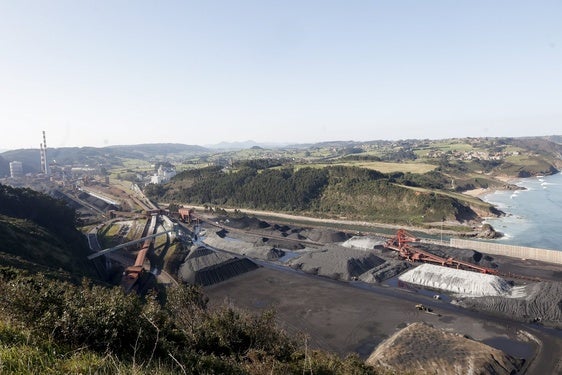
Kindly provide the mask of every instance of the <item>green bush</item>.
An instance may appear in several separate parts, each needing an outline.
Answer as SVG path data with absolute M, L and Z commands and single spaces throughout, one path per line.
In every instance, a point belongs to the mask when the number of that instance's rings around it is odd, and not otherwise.
M 33 276 L 4 270 L 0 274 L 0 318 L 10 321 L 12 325 L 29 327 L 26 334 L 0 324 L 0 372 L 7 368 L 12 373 L 79 373 L 87 369 L 96 369 L 97 373 L 170 373 L 174 372 L 220 374 L 257 374 L 264 373 L 285 374 L 309 372 L 316 374 L 375 374 L 375 370 L 353 356 L 342 360 L 338 356 L 320 351 L 310 351 L 300 342 L 277 327 L 272 310 L 255 315 L 226 306 L 211 309 L 200 289 L 192 286 L 172 287 L 161 300 L 151 293 L 143 301 L 135 295 L 125 295 L 119 287 L 109 288 L 93 284 L 85 280 L 79 285 L 50 278 L 40 274 Z

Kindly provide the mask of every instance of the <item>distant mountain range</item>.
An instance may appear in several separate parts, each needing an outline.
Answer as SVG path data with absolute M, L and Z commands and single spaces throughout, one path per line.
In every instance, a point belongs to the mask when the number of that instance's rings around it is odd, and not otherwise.
M 205 145 L 204 147 L 214 150 L 226 150 L 230 151 L 248 149 L 257 147 L 266 148 L 280 148 L 285 147 L 289 145 L 288 143 L 262 143 L 256 142 L 252 140 L 247 141 L 229 142 L 222 142 L 215 144 Z
M 81 164 L 96 165 L 103 164 L 108 165 L 120 163 L 122 159 L 163 160 L 192 157 L 198 155 L 209 153 L 209 150 L 201 146 L 178 144 L 164 143 L 162 144 L 148 144 L 132 145 L 110 146 L 101 148 L 89 147 L 76 147 L 54 148 L 48 150 L 48 160 L 50 164 L 54 161 L 61 165 L 72 165 Z M 0 154 L 0 177 L 9 175 L 9 162 L 16 160 L 22 162 L 24 173 L 35 173 L 41 170 L 40 153 L 38 149 L 21 149 L 7 151 Z

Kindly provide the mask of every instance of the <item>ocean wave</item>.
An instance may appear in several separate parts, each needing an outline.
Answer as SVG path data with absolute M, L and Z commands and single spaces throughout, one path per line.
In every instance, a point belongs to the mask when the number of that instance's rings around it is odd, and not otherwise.
M 509 240 L 513 238 L 514 237 L 510 234 L 509 233 L 500 231 L 503 235 L 500 239 L 503 240 Z
M 528 190 L 513 191 L 507 190 L 485 196 L 484 200 L 494 205 L 507 214 L 499 218 L 490 218 L 486 222 L 504 235 L 500 241 L 504 243 L 523 246 L 557 248 L 562 251 L 559 244 L 562 243 L 562 189 L 562 173 L 551 176 L 543 176 L 520 180 L 516 184 Z

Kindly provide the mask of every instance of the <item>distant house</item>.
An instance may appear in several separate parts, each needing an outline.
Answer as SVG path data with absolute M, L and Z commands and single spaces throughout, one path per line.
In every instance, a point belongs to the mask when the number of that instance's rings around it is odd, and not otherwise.
M 158 169 L 158 170 L 152 177 L 151 175 L 151 180 L 150 182 L 154 184 L 159 184 L 167 182 L 173 177 L 177 174 L 175 168 L 168 168 L 164 167 L 161 165 Z

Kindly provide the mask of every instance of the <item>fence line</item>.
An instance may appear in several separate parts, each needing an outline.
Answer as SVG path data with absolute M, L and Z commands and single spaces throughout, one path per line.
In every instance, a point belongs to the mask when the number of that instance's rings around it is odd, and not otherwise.
M 464 239 L 450 238 L 450 245 L 452 247 L 470 249 L 485 253 L 496 255 L 502 255 L 524 259 L 529 259 L 547 262 L 551 263 L 562 264 L 562 251 L 542 249 L 511 245 L 501 244 L 491 242 L 477 241 Z

